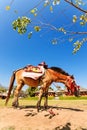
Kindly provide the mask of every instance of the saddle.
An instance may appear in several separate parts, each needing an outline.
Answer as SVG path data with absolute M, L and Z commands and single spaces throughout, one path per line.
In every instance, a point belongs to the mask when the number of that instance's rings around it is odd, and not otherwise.
M 42 72 L 38 66 L 29 65 L 25 67 L 24 70 L 26 72 L 31 72 L 38 73 L 42 73 Z
M 31 78 L 35 80 L 39 79 L 40 77 L 44 75 L 45 71 L 45 68 L 43 72 L 43 70 L 40 70 L 42 69 L 37 66 L 29 65 L 25 67 L 24 68 L 24 72 L 22 74 L 23 77 L 27 77 Z

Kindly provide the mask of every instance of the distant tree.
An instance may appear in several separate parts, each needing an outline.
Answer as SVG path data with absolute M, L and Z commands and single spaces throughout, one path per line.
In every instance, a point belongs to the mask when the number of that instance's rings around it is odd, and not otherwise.
M 0 92 L 6 92 L 8 90 L 4 87 L 1 87 L 0 85 Z
M 30 97 L 34 97 L 35 96 L 35 92 L 36 92 L 38 88 L 33 87 L 29 87 L 26 89 L 26 93 L 29 94 Z
M 52 91 L 54 90 L 50 85 L 49 90 L 53 90 Z

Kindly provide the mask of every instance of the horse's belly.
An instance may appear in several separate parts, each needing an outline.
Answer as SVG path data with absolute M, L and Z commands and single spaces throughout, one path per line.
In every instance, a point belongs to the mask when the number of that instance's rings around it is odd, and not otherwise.
M 39 85 L 39 80 L 36 80 L 26 77 L 22 79 L 24 79 L 24 84 L 25 84 L 31 87 L 38 87 Z

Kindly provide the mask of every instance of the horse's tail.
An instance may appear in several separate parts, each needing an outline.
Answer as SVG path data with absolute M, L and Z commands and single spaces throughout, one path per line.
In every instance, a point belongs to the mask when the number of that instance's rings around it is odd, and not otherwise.
M 6 100 L 5 104 L 6 106 L 10 97 L 11 91 L 12 91 L 15 78 L 15 71 L 14 71 L 11 77 L 10 82 L 9 88 Z

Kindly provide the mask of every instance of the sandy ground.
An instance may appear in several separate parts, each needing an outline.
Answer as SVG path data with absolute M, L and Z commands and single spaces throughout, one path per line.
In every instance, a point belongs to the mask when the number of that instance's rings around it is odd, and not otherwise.
M 66 102 L 59 101 L 57 104 L 57 102 L 53 105 L 52 106 L 50 105 L 48 109 L 46 111 L 42 109 L 41 109 L 39 113 L 37 111 L 35 106 L 21 106 L 21 109 L 15 109 L 11 107 L 0 107 L 0 130 L 87 130 L 87 101 L 76 101 L 70 102 L 69 100 L 69 103 L 65 101 Z

